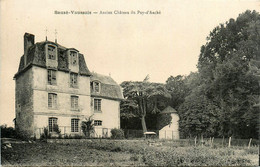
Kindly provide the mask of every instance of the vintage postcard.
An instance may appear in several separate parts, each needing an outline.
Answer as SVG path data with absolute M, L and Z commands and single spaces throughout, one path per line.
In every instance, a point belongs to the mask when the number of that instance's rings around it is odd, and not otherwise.
M 259 47 L 260 35 L 260 2 L 256 0 L 165 0 L 161 1 L 157 0 L 78 0 L 74 1 L 60 0 L 0 0 L 0 81 L 1 165 L 50 166 L 106 166 L 110 165 L 127 166 L 230 166 L 259 165 L 259 129 L 260 51 Z

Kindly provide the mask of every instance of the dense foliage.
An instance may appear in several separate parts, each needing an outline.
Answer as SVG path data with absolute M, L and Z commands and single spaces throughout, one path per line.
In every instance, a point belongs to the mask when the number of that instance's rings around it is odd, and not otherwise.
M 5 125 L 1 125 L 1 138 L 16 138 L 17 136 L 17 134 L 14 128 L 12 127 L 7 127 L 6 123 Z
M 118 129 L 115 128 L 111 129 L 111 138 L 114 139 L 124 139 L 124 131 L 122 129 Z
M 181 127 L 180 130 L 187 136 L 203 135 L 210 136 L 233 136 L 242 138 L 257 137 L 257 125 L 259 109 L 253 106 L 258 103 L 258 99 L 260 90 L 257 75 L 259 75 L 260 45 L 260 16 L 257 12 L 246 11 L 235 20 L 231 19 L 227 22 L 216 27 L 207 38 L 207 43 L 201 47 L 201 51 L 198 63 L 198 72 L 196 86 L 191 88 L 191 92 L 186 96 L 184 101 L 179 108 L 181 118 L 180 123 Z
M 92 116 L 91 116 L 87 118 L 85 118 L 85 120 L 81 122 L 81 128 L 85 136 L 89 138 L 91 135 L 92 134 L 94 133 L 94 118 L 93 120 Z
M 155 114 L 159 112 L 161 107 L 165 107 L 167 103 L 167 99 L 171 99 L 171 96 L 166 89 L 164 84 L 154 83 L 149 82 L 149 76 L 148 76 L 141 82 L 124 81 L 121 85 L 123 89 L 123 93 L 126 100 L 121 103 L 121 116 L 128 117 L 133 117 L 135 116 L 141 119 L 142 127 L 143 131 L 146 132 L 147 130 L 145 116 L 146 118 L 147 113 L 151 113 Z
M 171 96 L 169 103 L 163 106 L 170 105 L 178 111 L 180 118 L 179 124 L 180 126 L 181 136 L 186 137 L 205 136 L 226 137 L 233 136 L 239 138 L 257 138 L 257 124 L 259 117 L 259 103 L 260 88 L 259 84 L 260 76 L 260 15 L 255 11 L 246 11 L 238 16 L 237 19 L 231 19 L 225 23 L 218 26 L 212 30 L 207 38 L 206 44 L 202 46 L 197 66 L 199 71 L 186 76 L 179 75 L 175 77 L 171 76 L 167 79 L 165 87 Z M 124 113 L 128 113 L 134 109 L 128 110 L 123 107 Z M 129 87 L 125 82 L 122 87 Z

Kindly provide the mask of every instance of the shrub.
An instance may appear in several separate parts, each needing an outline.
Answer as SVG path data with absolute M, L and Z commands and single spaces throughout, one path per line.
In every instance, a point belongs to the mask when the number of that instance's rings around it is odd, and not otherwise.
M 45 140 L 51 137 L 50 136 L 50 135 L 47 127 L 44 127 L 43 132 L 40 137 L 41 140 Z
M 124 131 L 121 129 L 117 129 L 115 128 L 111 130 L 111 138 L 114 139 L 124 139 Z
M 16 138 L 17 136 L 17 134 L 14 128 L 12 127 L 7 127 L 6 123 L 5 125 L 1 125 L 1 137 L 4 138 Z
M 91 134 L 94 132 L 94 128 L 93 119 L 91 115 L 89 118 L 85 118 L 85 121 L 82 121 L 81 126 L 82 130 L 84 134 L 87 138 L 90 138 Z
M 58 125 L 56 124 L 54 124 L 53 127 L 53 131 L 57 133 L 59 135 L 61 132 L 61 130 L 60 130 Z
M 76 139 L 82 139 L 83 137 L 83 136 L 76 134 L 71 138 Z

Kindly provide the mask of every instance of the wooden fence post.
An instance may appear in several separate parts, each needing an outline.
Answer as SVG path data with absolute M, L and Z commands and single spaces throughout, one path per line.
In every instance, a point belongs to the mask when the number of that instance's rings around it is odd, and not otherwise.
M 228 147 L 232 146 L 231 145 L 231 137 L 229 137 L 229 142 Z
M 211 148 L 213 146 L 214 138 L 213 136 L 211 143 Z
M 252 138 L 250 138 L 248 146 L 248 150 L 250 148 L 251 144 Z
M 196 148 L 196 143 L 197 135 L 195 138 L 195 146 Z

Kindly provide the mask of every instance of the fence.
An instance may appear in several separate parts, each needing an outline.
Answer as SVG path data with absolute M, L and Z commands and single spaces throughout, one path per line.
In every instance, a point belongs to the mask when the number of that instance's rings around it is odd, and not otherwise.
M 152 129 L 148 130 L 148 131 L 157 133 L 155 138 L 159 139 L 163 139 L 162 142 L 169 142 L 177 146 L 197 146 L 201 145 L 210 146 L 220 146 L 224 147 L 233 146 L 241 146 L 245 147 L 255 146 L 259 146 L 259 140 L 257 139 L 248 139 L 226 138 L 213 138 L 215 137 L 207 138 L 199 138 L 195 137 L 195 138 L 180 139 L 176 139 L 174 136 L 175 131 L 168 131 L 150 130 Z M 111 136 L 111 128 L 109 128 L 95 127 L 90 137 L 95 138 L 110 138 Z M 73 133 L 70 126 L 59 126 L 60 133 L 62 137 L 69 136 L 84 136 L 84 134 L 81 128 L 79 127 L 78 131 Z M 124 130 L 124 134 L 126 139 L 140 138 L 144 138 L 143 130 L 123 129 Z M 41 134 L 44 133 L 44 128 L 36 128 L 35 131 L 36 138 L 40 138 Z M 55 136 L 55 133 L 50 133 L 54 136 Z
M 165 139 L 179 139 L 179 133 L 178 131 L 164 130 L 153 130 L 151 129 L 147 131 L 151 132 L 155 132 L 156 133 L 156 137 L 154 138 Z M 129 137 L 129 139 L 134 138 L 140 138 L 144 137 L 144 135 L 143 130 L 139 130 L 127 129 L 123 129 L 124 131 L 125 136 L 128 140 Z
M 71 129 L 71 126 L 59 126 L 60 133 L 61 137 L 70 136 L 83 136 L 85 135 L 81 127 L 78 127 L 78 129 Z M 94 127 L 94 128 L 91 132 L 90 137 L 95 138 L 107 138 L 111 137 L 111 128 Z M 45 133 L 44 132 L 44 128 L 36 128 L 35 130 L 35 134 L 36 138 L 40 138 L 41 134 Z M 51 136 L 56 137 L 58 137 L 58 134 L 55 132 L 50 132 Z M 49 132 L 49 128 L 48 126 L 46 127 L 48 130 Z
M 229 147 L 229 143 L 230 143 L 230 147 L 237 146 L 242 147 L 259 146 L 259 142 L 258 139 L 241 139 L 231 138 L 231 140 L 228 138 L 213 138 L 213 137 L 211 138 L 190 138 L 186 139 L 170 140 L 164 140 L 166 139 L 160 140 L 163 142 L 172 146 L 172 145 L 177 146 L 183 147 L 192 146 L 201 146 L 218 147 Z
M 126 129 L 123 129 L 124 131 L 125 138 L 129 139 L 136 138 L 140 138 L 144 137 L 144 133 L 143 130 Z M 147 130 L 150 132 L 155 132 L 156 134 L 156 138 L 158 138 L 159 134 L 159 130 Z

